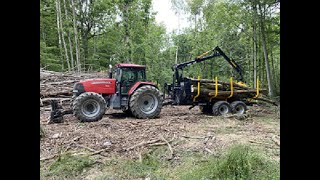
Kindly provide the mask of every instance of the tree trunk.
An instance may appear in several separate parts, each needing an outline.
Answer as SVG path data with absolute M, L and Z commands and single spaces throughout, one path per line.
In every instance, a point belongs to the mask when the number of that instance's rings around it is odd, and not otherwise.
M 129 27 L 129 2 L 127 1 L 125 1 L 123 15 L 124 13 L 124 21 L 125 35 L 124 40 L 126 49 L 128 53 L 127 56 L 127 62 L 130 63 L 131 63 L 131 48 L 129 40 L 130 36 Z
M 62 67 L 62 70 L 64 70 L 63 55 L 62 44 L 61 40 L 60 21 L 59 14 L 58 1 L 60 0 L 56 0 L 56 11 L 57 25 L 58 39 L 60 54 L 60 58 L 62 59 L 60 59 Z
M 86 65 L 90 63 L 87 62 L 88 58 L 88 36 L 85 31 L 84 34 L 82 36 L 82 40 L 83 56 L 83 65 L 85 69 L 86 69 L 90 68 Z
M 273 97 L 273 84 L 270 73 L 270 69 L 268 59 L 268 53 L 266 43 L 265 27 L 264 22 L 264 12 L 262 12 L 261 8 L 261 4 L 259 4 L 260 18 L 260 24 L 262 39 L 264 55 L 266 71 L 268 85 L 269 95 L 271 97 Z
M 81 73 L 81 67 L 80 58 L 80 54 L 78 42 L 78 35 L 77 31 L 76 20 L 75 9 L 74 0 L 71 0 L 73 15 L 73 23 L 74 33 L 76 53 L 77 70 L 78 73 Z
M 257 76 L 257 39 L 256 30 L 257 26 L 256 23 L 257 15 L 257 11 L 256 4 L 254 2 L 256 1 L 252 1 L 252 5 L 254 13 L 253 20 L 253 73 L 254 83 L 253 87 L 256 88 Z
M 73 49 L 72 45 L 71 36 L 70 30 L 67 30 L 68 35 L 67 36 L 68 38 L 69 48 L 71 63 L 71 70 L 73 73 L 74 69 L 74 64 L 73 53 Z M 68 22 L 69 22 L 68 12 L 66 6 L 66 1 L 64 0 L 64 4 L 65 20 Z M 66 23 L 68 24 L 70 23 Z
M 70 72 L 70 65 L 68 53 L 66 44 L 64 36 L 65 33 L 64 32 L 62 20 L 61 13 L 61 9 L 60 0 L 57 0 L 57 4 L 59 17 L 60 21 L 59 20 L 61 31 L 62 41 L 65 53 L 66 60 L 68 68 L 68 72 Z

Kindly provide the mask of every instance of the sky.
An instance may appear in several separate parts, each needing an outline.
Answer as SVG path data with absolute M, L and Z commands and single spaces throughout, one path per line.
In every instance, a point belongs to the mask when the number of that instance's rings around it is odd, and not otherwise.
M 153 6 L 153 10 L 158 13 L 156 16 L 156 22 L 159 23 L 163 22 L 165 25 L 167 29 L 167 33 L 168 33 L 175 29 L 176 30 L 178 30 L 179 19 L 178 17 L 171 8 L 171 0 L 152 0 Z M 186 16 L 180 15 L 180 29 L 181 29 L 188 26 L 188 22 Z

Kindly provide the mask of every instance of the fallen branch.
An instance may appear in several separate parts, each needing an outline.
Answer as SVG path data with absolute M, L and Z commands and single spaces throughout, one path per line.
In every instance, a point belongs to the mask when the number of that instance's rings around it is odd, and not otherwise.
M 48 157 L 40 158 L 40 161 L 44 161 L 47 160 L 52 159 L 59 155 L 60 154 L 54 154 L 56 155 L 52 155 Z
M 174 154 L 173 153 L 172 147 L 171 146 L 169 142 L 161 135 L 160 134 L 160 138 L 164 141 L 165 141 L 168 146 L 169 149 L 171 153 L 170 152 L 170 157 L 167 159 L 171 160 L 172 159 Z
M 262 142 L 252 141 L 254 140 L 249 140 L 249 142 L 263 145 L 266 147 L 270 148 L 274 148 L 276 147 L 272 144 Z
M 254 140 L 249 140 L 250 143 L 253 143 L 266 145 L 270 145 L 271 144 L 261 142 L 253 141 Z
M 89 155 L 89 156 L 93 156 L 94 155 L 99 154 L 103 156 L 105 156 L 99 153 L 101 153 L 109 149 L 110 148 L 105 148 L 100 150 L 99 150 L 90 154 Z
M 83 148 L 92 152 L 96 152 L 98 151 L 91 148 L 81 145 L 77 143 L 73 142 L 76 146 Z
M 161 140 L 157 139 L 156 140 L 152 140 L 148 141 L 147 142 L 143 141 L 137 144 L 126 149 L 126 151 L 128 151 L 134 149 L 134 148 L 149 144 L 155 143 Z
M 208 141 L 212 139 L 213 141 L 215 138 L 217 138 L 212 135 L 207 135 L 209 136 L 205 137 L 204 142 L 204 144 L 207 144 Z
M 168 143 L 164 142 L 161 142 L 163 143 L 155 143 L 147 145 L 151 147 L 152 146 L 157 146 L 166 145 Z M 169 143 L 171 142 L 173 141 L 169 141 Z
M 207 137 L 199 136 L 191 136 L 183 135 L 181 136 L 185 138 L 198 139 L 204 139 Z
M 275 135 L 273 136 L 272 137 L 272 141 L 275 142 L 276 145 L 280 146 L 280 140 L 276 139 Z
M 212 155 L 218 157 L 218 155 L 210 150 L 211 149 L 205 148 L 203 149 Z

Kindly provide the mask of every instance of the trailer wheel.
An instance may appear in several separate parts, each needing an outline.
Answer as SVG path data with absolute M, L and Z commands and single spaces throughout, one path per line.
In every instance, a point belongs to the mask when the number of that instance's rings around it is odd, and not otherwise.
M 133 94 L 130 99 L 130 104 L 129 102 L 130 109 L 133 115 L 138 118 L 142 119 L 153 118 L 159 117 L 161 111 L 162 105 L 162 101 L 160 91 L 156 88 L 152 86 L 148 85 L 146 85 L 137 89 Z
M 245 103 L 241 101 L 235 101 L 230 104 L 232 109 L 232 113 L 237 114 L 245 114 L 247 109 L 247 107 Z
M 81 122 L 90 122 L 97 121 L 101 119 L 105 113 L 106 107 L 106 102 L 104 98 L 100 95 L 96 93 L 92 92 L 85 92 L 75 98 L 73 105 L 73 112 L 74 116 L 78 118 Z
M 212 110 L 211 106 L 206 105 L 204 106 L 200 105 L 202 106 L 199 106 L 199 110 L 200 109 L 202 113 L 207 114 L 211 114 L 212 112 Z
M 224 115 L 231 112 L 231 108 L 229 103 L 226 101 L 217 101 L 212 107 L 212 111 L 213 115 L 217 115 L 216 116 L 220 115 Z

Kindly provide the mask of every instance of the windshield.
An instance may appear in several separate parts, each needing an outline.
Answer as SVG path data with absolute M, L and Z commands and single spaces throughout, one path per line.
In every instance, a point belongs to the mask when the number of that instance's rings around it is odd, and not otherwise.
M 127 80 L 133 82 L 141 81 L 145 81 L 146 80 L 145 73 L 145 69 L 143 68 L 121 68 L 122 70 L 122 76 L 121 81 Z

